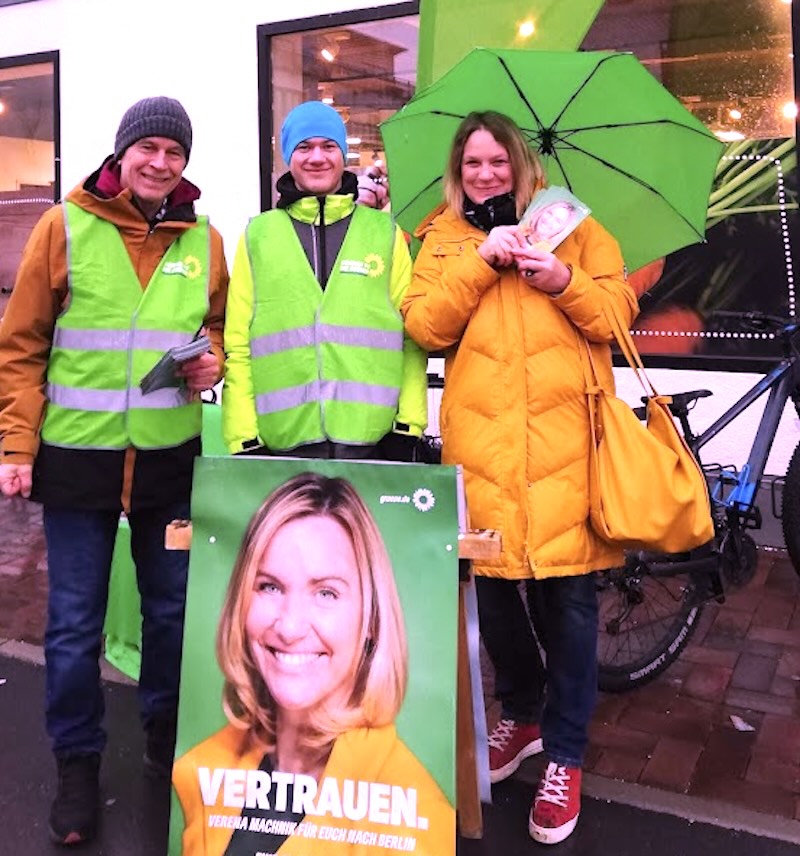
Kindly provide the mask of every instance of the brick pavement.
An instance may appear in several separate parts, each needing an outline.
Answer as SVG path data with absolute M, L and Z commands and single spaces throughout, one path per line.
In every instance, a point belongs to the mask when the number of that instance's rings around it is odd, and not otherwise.
M 20 640 L 35 645 L 42 645 L 46 614 L 47 583 L 46 574 L 46 551 L 42 523 L 41 506 L 19 498 L 0 497 L 0 614 L 0 639 Z
M 762 550 L 755 578 L 746 587 L 728 597 L 724 605 L 708 604 L 693 639 L 676 663 L 647 686 L 622 694 L 602 694 L 591 727 L 585 770 L 598 776 L 703 798 L 788 819 L 800 821 L 800 581 L 783 550 Z M 484 687 L 488 702 L 487 717 L 490 730 L 499 716 L 499 704 L 491 698 L 491 669 L 484 658 Z M 738 731 L 731 717 L 737 717 L 753 731 Z
M 601 696 L 591 730 L 586 770 L 600 777 L 645 785 L 674 793 L 702 797 L 784 818 L 800 820 L 800 580 L 782 551 L 762 551 L 756 576 L 746 588 L 729 596 L 724 605 L 708 605 L 694 638 L 677 663 L 645 688 L 623 694 Z M 11 638 L 41 646 L 45 621 L 46 562 L 39 507 L 18 499 L 0 498 L 0 521 L 4 535 L 0 545 L 0 642 Z M 490 729 L 500 712 L 491 697 L 491 669 L 483 668 Z M 754 730 L 738 731 L 731 716 L 737 716 Z

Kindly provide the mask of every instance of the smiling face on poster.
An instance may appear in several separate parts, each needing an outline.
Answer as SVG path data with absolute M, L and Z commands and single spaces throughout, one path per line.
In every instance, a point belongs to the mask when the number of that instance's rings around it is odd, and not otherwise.
M 198 461 L 193 499 L 193 541 L 184 646 L 178 745 L 173 774 L 174 794 L 169 853 L 190 856 L 257 856 L 261 854 L 366 854 L 395 849 L 438 856 L 455 853 L 454 757 L 457 596 L 457 522 L 454 469 L 413 466 L 247 458 Z M 228 574 L 220 574 L 220 557 L 231 554 Z
M 359 671 L 359 659 L 370 643 L 371 635 L 363 639 L 364 594 L 361 576 L 351 535 L 334 517 L 315 514 L 307 514 L 287 522 L 276 532 L 255 571 L 255 578 L 248 587 L 249 605 L 246 611 L 244 634 L 249 646 L 249 657 L 277 711 L 277 731 L 284 732 L 291 727 L 301 732 L 313 711 L 322 708 L 330 698 L 345 706 L 353 692 L 352 679 Z
M 591 210 L 565 188 L 557 186 L 550 186 L 537 192 L 520 220 L 520 225 L 526 233 L 528 242 L 539 249 L 551 252 L 589 215 Z

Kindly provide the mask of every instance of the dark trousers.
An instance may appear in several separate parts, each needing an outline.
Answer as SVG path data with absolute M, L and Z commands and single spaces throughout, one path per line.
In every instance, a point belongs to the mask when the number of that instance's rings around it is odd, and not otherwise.
M 120 513 L 113 511 L 68 510 L 44 506 L 44 523 L 48 552 L 49 597 L 47 627 L 45 637 L 46 677 L 46 724 L 55 754 L 78 754 L 102 752 L 107 738 L 103 727 L 104 703 L 100 682 L 99 660 L 109 587 L 110 569 Z M 171 520 L 189 518 L 189 503 L 177 503 L 164 507 L 130 513 L 131 545 L 141 600 L 142 622 L 142 644 L 139 695 L 141 716 L 145 729 L 156 717 L 174 715 L 177 706 L 188 561 L 188 552 L 164 550 L 165 527 Z
M 594 574 L 523 582 L 477 576 L 476 581 L 481 637 L 495 671 L 495 695 L 501 703 L 502 717 L 523 722 L 540 722 L 545 754 L 554 762 L 568 766 L 581 766 L 588 739 L 588 728 L 597 699 L 597 642 L 598 608 Z M 528 613 L 520 592 L 521 585 L 526 590 Z M 537 637 L 545 654 L 546 666 L 540 653 Z

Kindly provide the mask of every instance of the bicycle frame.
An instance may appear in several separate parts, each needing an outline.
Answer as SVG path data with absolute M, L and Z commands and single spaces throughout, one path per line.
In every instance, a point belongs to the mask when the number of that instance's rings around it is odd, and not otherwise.
M 711 440 L 765 393 L 769 390 L 769 396 L 752 444 L 746 464 L 742 467 L 735 480 L 735 485 L 726 497 L 722 496 L 723 473 L 714 488 L 713 500 L 731 509 L 749 511 L 754 505 L 776 431 L 787 401 L 791 398 L 797 402 L 800 392 L 800 370 L 797 359 L 789 358 L 783 360 L 762 378 L 711 425 L 698 435 L 693 434 L 686 418 L 680 419 L 691 450 L 700 461 L 699 451 Z M 729 476 L 729 484 L 734 482 Z
M 699 451 L 764 394 L 769 393 L 746 463 L 739 470 L 722 468 L 717 479 L 704 467 L 710 490 L 718 539 L 726 531 L 731 531 L 738 543 L 749 522 L 753 528 L 760 528 L 761 517 L 756 504 L 758 492 L 778 425 L 788 400 L 800 401 L 800 357 L 793 349 L 791 355 L 784 358 L 757 382 L 707 428 L 697 435 L 693 432 L 688 418 L 691 407 L 685 406 L 673 413 L 681 424 L 688 445 L 703 466 Z M 677 560 L 629 552 L 625 564 L 633 569 L 643 560 L 651 577 L 668 577 L 690 573 L 698 583 L 705 578 L 711 584 L 710 595 L 716 597 L 722 594 L 720 575 L 723 569 L 718 551 L 701 549 Z M 730 492 L 722 493 L 730 485 Z
M 768 394 L 745 465 L 740 467 L 711 464 L 703 467 L 712 497 L 715 539 L 687 553 L 673 555 L 632 550 L 626 553 L 624 566 L 600 572 L 598 586 L 602 619 L 598 644 L 599 680 L 602 689 L 616 693 L 642 685 L 664 671 L 681 653 L 691 636 L 703 608 L 710 601 L 724 602 L 727 591 L 747 584 L 755 572 L 758 552 L 756 542 L 746 530 L 760 528 L 762 520 L 758 504 L 758 493 L 778 426 L 788 400 L 800 407 L 800 349 L 794 340 L 800 339 L 800 325 L 768 316 L 749 319 L 759 324 L 763 318 L 783 339 L 785 356 L 706 429 L 695 435 L 689 423 L 689 414 L 696 401 L 712 394 L 704 389 L 674 394 L 670 409 L 682 427 L 688 445 L 702 466 L 699 451 L 763 395 Z M 786 535 L 786 519 L 800 520 L 799 445 L 790 462 L 783 499 L 792 498 L 792 514 L 782 521 Z M 646 415 L 645 408 L 635 409 L 641 419 Z M 800 540 L 793 545 L 800 554 Z

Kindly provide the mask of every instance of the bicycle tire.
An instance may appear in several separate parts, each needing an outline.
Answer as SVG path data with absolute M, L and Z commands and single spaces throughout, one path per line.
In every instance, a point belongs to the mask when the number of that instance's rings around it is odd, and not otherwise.
M 598 686 L 603 692 L 620 693 L 645 685 L 662 673 L 676 660 L 689 641 L 696 628 L 704 606 L 702 599 L 697 597 L 694 584 L 689 574 L 677 574 L 673 576 L 651 576 L 644 565 L 634 568 L 627 567 L 611 569 L 598 574 L 599 627 L 598 638 Z
M 796 572 L 800 575 L 800 443 L 793 452 L 785 477 L 782 494 L 781 513 L 781 521 L 785 545 L 792 564 Z

